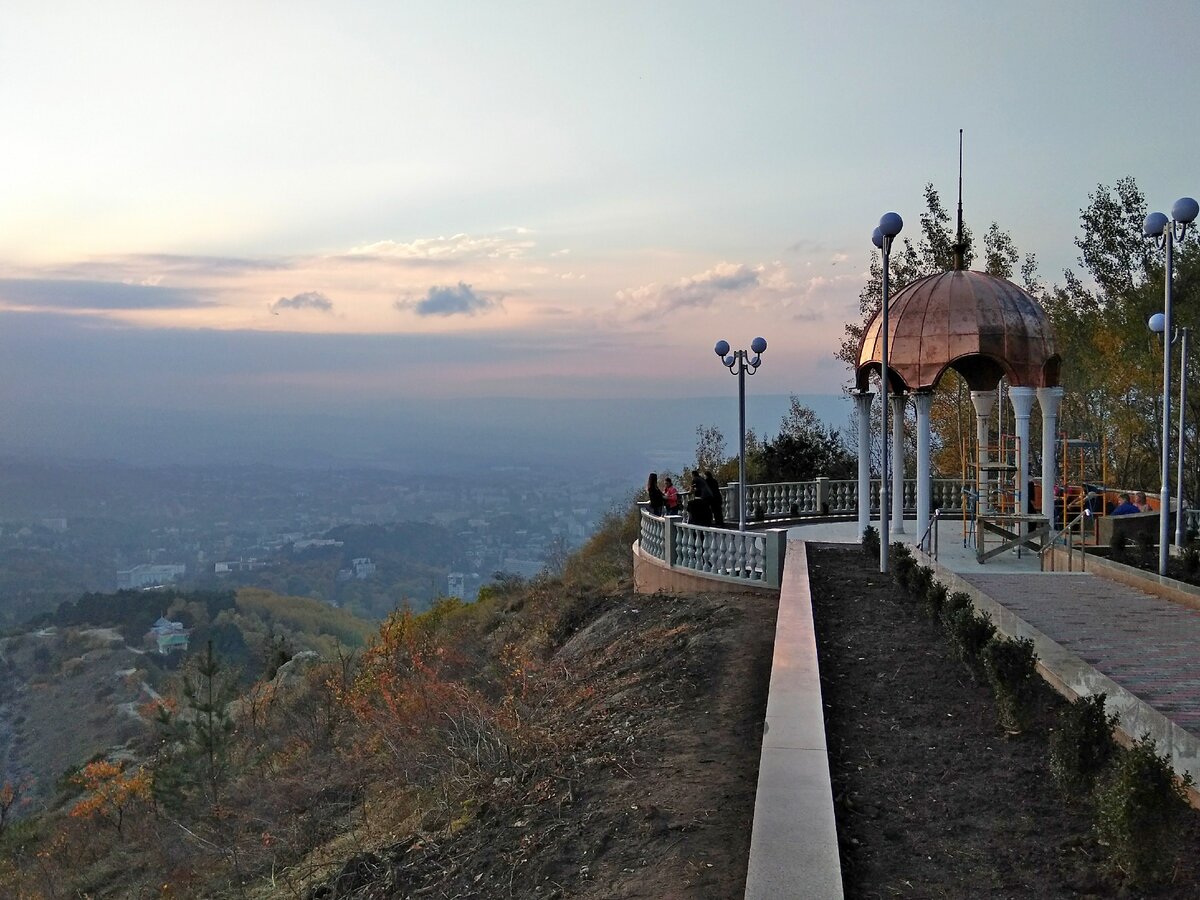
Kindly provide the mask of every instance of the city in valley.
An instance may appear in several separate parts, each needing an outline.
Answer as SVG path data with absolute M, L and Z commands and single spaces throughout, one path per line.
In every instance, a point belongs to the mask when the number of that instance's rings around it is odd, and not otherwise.
M 324 470 L 257 467 L 198 467 L 140 468 L 100 462 L 35 463 L 9 459 L 0 478 L 0 593 L 6 599 L 0 614 L 11 626 L 85 593 L 168 586 L 205 590 L 258 586 L 283 594 L 315 598 L 367 618 L 381 618 L 405 603 L 419 610 L 441 595 L 473 599 L 480 586 L 499 572 L 526 578 L 557 567 L 632 486 L 613 484 L 608 492 L 566 490 L 529 469 L 513 466 L 461 475 L 409 476 L 383 470 Z

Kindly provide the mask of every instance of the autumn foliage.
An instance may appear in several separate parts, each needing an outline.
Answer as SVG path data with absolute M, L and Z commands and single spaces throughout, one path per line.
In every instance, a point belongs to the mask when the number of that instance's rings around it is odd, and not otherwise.
M 71 779 L 83 789 L 83 795 L 72 807 L 69 814 L 72 818 L 97 820 L 105 822 L 121 833 L 127 810 L 139 802 L 149 801 L 151 784 L 150 775 L 142 766 L 129 771 L 125 764 L 106 760 L 98 760 L 87 764 Z

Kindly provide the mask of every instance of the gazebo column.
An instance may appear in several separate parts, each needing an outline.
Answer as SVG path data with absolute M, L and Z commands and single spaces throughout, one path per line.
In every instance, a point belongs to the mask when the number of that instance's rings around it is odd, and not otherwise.
M 990 509 L 990 492 L 988 475 L 986 468 L 989 462 L 988 446 L 990 417 L 996 401 L 996 394 L 995 390 L 981 391 L 971 390 L 971 399 L 976 412 L 977 422 L 977 443 L 978 447 L 977 466 L 977 486 L 979 493 L 977 500 L 977 514 Z
M 904 425 L 904 414 L 907 397 L 900 392 L 890 396 L 892 407 L 892 451 L 891 455 L 892 475 L 892 517 L 891 530 L 895 535 L 904 533 Z
M 857 414 L 858 440 L 858 499 L 857 503 L 858 517 L 858 534 L 860 538 L 870 524 L 871 519 L 870 464 L 871 426 L 870 416 L 872 401 L 874 396 L 873 392 L 861 391 L 854 394 Z
M 930 451 L 931 413 L 933 398 L 932 393 L 923 391 L 913 394 L 916 410 L 916 438 L 917 444 L 916 477 L 917 481 L 916 492 L 917 518 L 916 530 L 918 537 L 923 536 L 929 523 L 931 512 L 931 474 Z
M 1053 526 L 1054 506 L 1054 486 L 1056 482 L 1056 464 L 1055 455 L 1057 444 L 1057 422 L 1058 412 L 1063 393 L 1063 387 L 1037 388 L 1036 393 L 1042 417 L 1042 483 L 1041 514 L 1049 519 Z
M 1036 390 L 1030 387 L 1011 386 L 1008 391 L 1014 414 L 1018 451 L 1017 470 L 1015 483 L 1016 497 L 1016 512 L 1021 515 L 1028 515 L 1029 483 L 1029 422 Z M 1021 526 L 1020 533 L 1027 533 L 1027 527 Z

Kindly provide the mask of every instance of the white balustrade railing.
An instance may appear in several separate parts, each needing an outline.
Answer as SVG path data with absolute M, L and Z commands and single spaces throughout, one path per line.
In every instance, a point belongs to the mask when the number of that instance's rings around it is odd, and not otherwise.
M 747 487 L 747 520 L 753 522 L 821 516 L 843 516 L 857 514 L 858 485 L 856 480 L 835 480 L 819 478 L 813 481 L 760 484 L 752 484 Z M 931 509 L 940 509 L 945 513 L 962 511 L 963 489 L 971 484 L 961 479 L 931 479 Z M 737 523 L 737 500 L 739 485 L 735 482 L 722 488 L 726 523 Z M 906 479 L 904 483 L 904 510 L 908 513 L 916 513 L 917 479 Z M 877 479 L 870 484 L 871 514 L 878 515 L 880 485 Z
M 673 569 L 680 569 L 724 581 L 758 583 L 777 588 L 781 582 L 786 535 L 786 529 L 736 531 L 739 484 L 733 483 L 721 488 L 726 521 L 734 528 L 713 528 L 687 524 L 681 516 L 653 516 L 645 502 L 641 502 L 640 551 Z M 829 516 L 847 517 L 857 513 L 858 481 L 819 478 L 814 481 L 748 485 L 747 490 L 747 521 L 754 523 Z M 971 484 L 961 479 L 931 479 L 931 506 L 944 514 L 962 511 L 964 488 Z M 916 479 L 906 479 L 904 486 L 905 512 L 916 512 Z M 870 483 L 871 514 L 879 514 L 879 480 Z M 1189 528 L 1200 525 L 1200 511 L 1188 511 Z
M 786 529 L 743 531 L 688 525 L 678 516 L 656 517 L 644 507 L 641 511 L 640 544 L 643 553 L 661 561 L 669 568 L 686 570 L 703 576 L 736 583 L 752 583 L 774 588 L 780 587 L 786 543 Z

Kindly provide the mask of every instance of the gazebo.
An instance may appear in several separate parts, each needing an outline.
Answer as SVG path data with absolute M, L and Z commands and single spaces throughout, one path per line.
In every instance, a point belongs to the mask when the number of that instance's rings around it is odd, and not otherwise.
M 968 384 L 977 419 L 978 462 L 981 481 L 988 470 L 988 434 L 1000 379 L 1006 377 L 1013 410 L 1018 448 L 1016 498 L 1020 510 L 1026 509 L 1029 485 L 1029 421 L 1035 395 L 1042 414 L 1042 516 L 1052 517 L 1057 417 L 1062 394 L 1059 379 L 1061 358 L 1057 352 L 1051 324 L 1035 298 L 1008 280 L 982 272 L 958 269 L 924 277 L 900 291 L 889 301 L 888 385 L 892 406 L 893 505 L 891 531 L 903 532 L 904 408 L 910 395 L 915 403 L 917 424 L 917 535 L 924 534 L 931 517 L 930 429 L 933 391 L 947 369 L 954 369 Z M 869 472 L 871 377 L 881 372 L 881 316 L 878 312 L 868 323 L 858 352 L 855 395 L 858 417 L 859 489 L 859 528 L 864 531 L 870 521 Z

